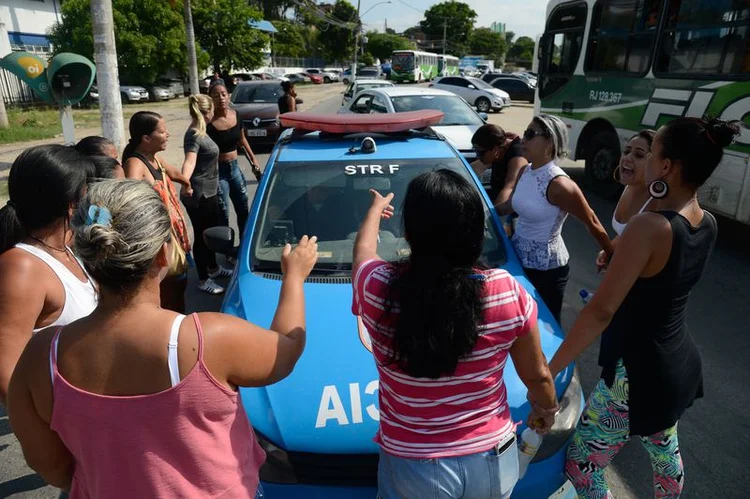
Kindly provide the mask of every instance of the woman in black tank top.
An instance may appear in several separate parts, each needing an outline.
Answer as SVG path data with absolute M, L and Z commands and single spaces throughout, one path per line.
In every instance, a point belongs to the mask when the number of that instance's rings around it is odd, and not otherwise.
M 683 487 L 684 473 L 677 437 L 677 422 L 686 408 L 703 395 L 701 356 L 687 329 L 685 318 L 691 289 L 699 280 L 713 249 L 717 231 L 715 218 L 700 207 L 696 195 L 697 190 L 710 176 L 721 161 L 724 149 L 740 131 L 738 123 L 691 118 L 680 118 L 667 123 L 654 138 L 645 176 L 653 201 L 652 210 L 633 217 L 620 238 L 608 270 L 594 297 L 583 310 L 550 363 L 552 373 L 557 374 L 568 366 L 606 329 L 601 341 L 599 362 L 603 369 L 602 378 L 589 399 L 568 451 L 566 472 L 580 498 L 607 497 L 608 491 L 603 471 L 633 434 L 639 436 L 652 461 L 656 497 L 679 497 Z

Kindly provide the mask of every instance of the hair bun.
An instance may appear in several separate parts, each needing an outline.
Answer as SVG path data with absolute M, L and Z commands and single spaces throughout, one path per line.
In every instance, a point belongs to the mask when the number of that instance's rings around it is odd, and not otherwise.
M 717 145 L 723 148 L 727 147 L 732 144 L 736 137 L 741 133 L 742 125 L 740 121 L 726 121 L 715 118 L 711 118 L 706 121 L 705 129 L 709 139 Z
M 96 267 L 118 251 L 122 243 L 122 241 L 116 230 L 109 226 L 95 224 L 86 227 L 80 232 L 76 244 L 78 250 L 82 258 L 93 266 Z

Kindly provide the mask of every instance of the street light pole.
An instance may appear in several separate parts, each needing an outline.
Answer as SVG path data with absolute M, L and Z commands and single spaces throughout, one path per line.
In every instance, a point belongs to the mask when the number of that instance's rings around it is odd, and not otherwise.
M 357 26 L 354 35 L 354 52 L 353 63 L 351 69 L 351 82 L 355 81 L 356 77 L 356 73 L 358 58 L 358 49 L 357 51 L 358 38 L 361 27 L 360 14 L 361 0 L 358 0 L 357 7 L 357 16 L 356 20 Z

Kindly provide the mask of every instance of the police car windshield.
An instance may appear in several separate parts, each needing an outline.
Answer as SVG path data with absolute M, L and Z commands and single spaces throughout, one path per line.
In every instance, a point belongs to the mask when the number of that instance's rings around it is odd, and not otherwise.
M 280 273 L 280 260 L 282 249 L 287 242 L 293 244 L 306 234 L 319 236 L 319 256 L 313 275 L 348 276 L 351 271 L 353 245 L 359 226 L 371 203 L 370 187 L 382 193 L 394 192 L 396 213 L 390 220 L 382 220 L 378 253 L 384 260 L 395 262 L 409 258 L 409 247 L 403 236 L 401 207 L 409 182 L 423 172 L 441 168 L 448 168 L 470 178 L 465 165 L 458 159 L 416 159 L 375 162 L 366 160 L 322 162 L 277 162 L 273 167 L 264 196 L 251 247 L 253 270 L 259 272 Z M 496 228 L 487 210 L 483 263 L 495 268 L 505 263 L 505 250 Z

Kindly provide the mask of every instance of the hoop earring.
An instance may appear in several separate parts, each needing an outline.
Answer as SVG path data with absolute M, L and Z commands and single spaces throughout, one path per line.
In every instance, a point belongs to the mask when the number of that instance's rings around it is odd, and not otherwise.
M 613 174 L 613 178 L 617 183 L 621 183 L 621 178 L 619 174 L 621 168 L 619 165 L 614 169 Z
M 668 184 L 662 180 L 657 180 L 648 185 L 648 189 L 650 196 L 656 199 L 661 199 L 667 196 L 669 191 Z

